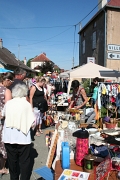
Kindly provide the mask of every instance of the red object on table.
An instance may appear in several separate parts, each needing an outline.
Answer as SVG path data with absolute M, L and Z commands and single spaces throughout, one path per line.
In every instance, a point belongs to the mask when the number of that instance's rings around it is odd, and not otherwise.
M 61 166 L 61 162 L 59 159 L 56 163 L 55 168 L 55 173 L 54 180 L 58 180 L 63 171 L 63 170 Z M 82 171 L 83 173 L 83 170 L 84 172 L 83 167 L 77 166 L 74 160 L 70 160 L 70 168 L 71 170 Z M 111 171 L 109 176 L 108 179 L 106 178 L 108 177 L 104 178 L 108 180 L 117 180 L 117 173 L 119 172 L 115 171 Z M 94 170 L 91 174 L 90 172 L 89 180 L 96 180 L 96 176 Z M 95 167 L 94 168 L 95 170 Z
M 83 166 L 85 154 L 86 155 L 88 154 L 89 140 L 89 135 L 88 131 L 85 130 L 85 128 L 83 128 L 79 130 L 74 132 L 73 135 L 75 137 L 77 137 L 76 141 L 76 145 L 75 160 L 76 164 L 80 166 Z
M 85 155 L 88 154 L 88 141 L 90 140 L 86 139 L 83 139 L 77 138 L 76 144 L 76 148 L 75 161 L 77 165 L 83 166 L 84 158 Z

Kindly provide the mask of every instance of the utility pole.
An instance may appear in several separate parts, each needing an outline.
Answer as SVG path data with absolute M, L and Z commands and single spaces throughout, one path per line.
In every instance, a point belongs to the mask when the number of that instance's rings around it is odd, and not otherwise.
M 18 43 L 18 61 L 19 59 L 20 49 L 20 45 Z
M 20 45 L 18 43 L 18 64 L 19 66 L 19 61 L 20 49 Z
M 74 56 L 73 58 L 73 70 L 74 68 Z

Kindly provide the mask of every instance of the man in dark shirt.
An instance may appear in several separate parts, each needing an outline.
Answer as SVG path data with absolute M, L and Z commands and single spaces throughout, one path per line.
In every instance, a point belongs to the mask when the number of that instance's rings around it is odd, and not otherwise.
M 16 68 L 14 72 L 15 76 L 14 82 L 8 87 L 11 91 L 13 87 L 17 84 L 26 84 L 22 81 L 25 79 L 26 75 L 26 71 L 24 69 L 17 67 L 19 68 Z

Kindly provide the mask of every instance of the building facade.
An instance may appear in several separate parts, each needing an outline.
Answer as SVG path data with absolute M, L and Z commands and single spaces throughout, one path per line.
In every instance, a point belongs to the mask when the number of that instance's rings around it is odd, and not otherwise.
M 21 61 L 16 58 L 14 54 L 9 51 L 8 49 L 3 46 L 3 41 L 0 37 L 0 68 L 7 68 L 5 69 L 13 70 L 13 71 L 18 67 L 25 69 L 27 72 L 32 72 L 34 71 L 25 64 Z M 26 59 L 26 57 L 24 60 L 25 63 Z
M 112 0 L 104 4 L 104 8 L 103 6 L 88 23 L 80 30 L 79 35 L 79 64 L 80 66 L 87 63 L 92 57 L 95 62 L 96 64 L 113 69 L 118 70 L 120 70 L 120 34 L 119 36 L 120 30 L 120 25 L 119 21 L 120 17 L 120 0 Z
M 46 53 L 43 53 L 39 55 L 38 56 L 31 60 L 31 68 L 33 69 L 38 66 L 40 66 L 45 62 L 52 62 L 47 58 Z

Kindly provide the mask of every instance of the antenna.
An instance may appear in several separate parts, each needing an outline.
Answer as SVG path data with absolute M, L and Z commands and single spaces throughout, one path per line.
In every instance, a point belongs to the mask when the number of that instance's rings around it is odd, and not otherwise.
M 20 49 L 20 45 L 18 43 L 18 61 L 19 59 Z
M 74 56 L 73 58 L 73 70 L 74 68 Z
M 19 64 L 19 59 L 20 49 L 20 45 L 18 43 L 18 66 Z

